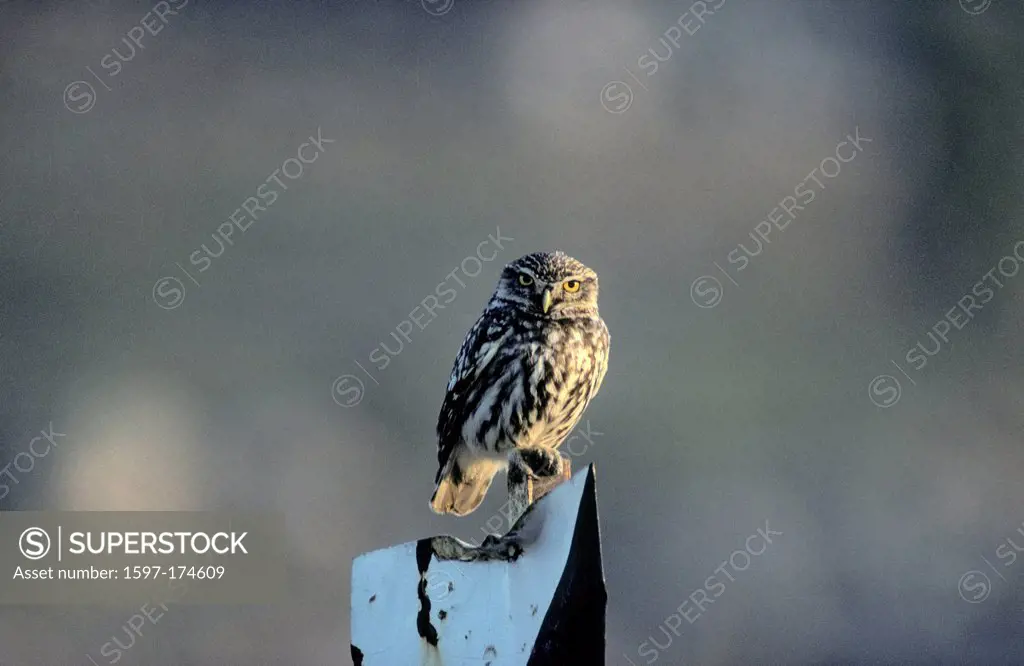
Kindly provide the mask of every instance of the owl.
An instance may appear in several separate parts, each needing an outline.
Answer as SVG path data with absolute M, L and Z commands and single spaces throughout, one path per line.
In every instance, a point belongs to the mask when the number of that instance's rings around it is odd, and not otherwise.
M 493 294 L 483 312 L 466 335 L 454 364 L 437 423 L 439 468 L 435 480 L 436 486 L 430 504 L 435 513 L 469 514 L 481 503 L 497 471 L 506 470 L 510 487 L 524 476 L 543 481 L 567 475 L 568 463 L 557 451 L 598 391 L 606 372 L 610 337 L 598 309 L 598 278 L 595 272 L 571 256 L 557 251 L 531 253 L 505 266 Z

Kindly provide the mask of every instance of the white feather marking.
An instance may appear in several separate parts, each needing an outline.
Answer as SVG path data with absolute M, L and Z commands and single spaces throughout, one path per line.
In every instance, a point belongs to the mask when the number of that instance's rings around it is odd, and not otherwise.
M 478 378 L 483 371 L 490 363 L 511 334 L 511 330 L 507 330 L 501 337 L 494 341 L 486 343 L 482 346 L 480 358 L 476 364 L 476 368 L 474 378 Z

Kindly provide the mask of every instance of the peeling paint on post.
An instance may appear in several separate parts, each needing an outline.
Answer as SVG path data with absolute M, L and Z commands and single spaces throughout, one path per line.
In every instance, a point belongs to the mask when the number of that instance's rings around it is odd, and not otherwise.
M 478 548 L 449 536 L 428 538 L 360 555 L 352 565 L 352 661 L 359 666 L 563 666 L 567 664 L 604 665 L 606 593 L 601 556 L 594 467 L 590 466 L 528 508 L 508 533 L 500 537 L 491 535 Z

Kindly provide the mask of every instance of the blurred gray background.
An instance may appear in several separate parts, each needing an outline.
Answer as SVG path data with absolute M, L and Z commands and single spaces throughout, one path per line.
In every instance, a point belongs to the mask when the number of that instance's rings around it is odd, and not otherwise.
M 562 248 L 600 273 L 602 313 L 613 335 L 609 373 L 585 417 L 600 435 L 573 466 L 596 462 L 609 596 L 608 663 L 650 663 L 650 637 L 665 645 L 665 621 L 760 526 L 782 532 L 693 624 L 684 623 L 656 663 L 1024 663 L 1024 564 L 997 557 L 1007 538 L 1024 545 L 1024 374 L 1021 369 L 1024 275 L 998 279 L 1005 285 L 917 371 L 903 358 L 934 325 L 1024 238 L 1024 5 L 1020 1 L 800 2 L 730 0 L 697 22 L 690 2 L 519 2 L 187 3 L 112 76 L 105 56 L 130 53 L 126 36 L 155 5 L 118 2 L 0 3 L 0 464 L 8 464 L 50 422 L 65 440 L 9 486 L 0 509 L 250 509 L 284 514 L 290 537 L 291 600 L 268 607 L 174 607 L 121 658 L 122 664 L 344 664 L 349 663 L 349 572 L 356 554 L 437 533 L 474 537 L 502 501 L 495 491 L 479 511 L 463 519 L 436 517 L 427 508 L 436 466 L 433 429 L 454 354 L 492 290 L 502 264 L 534 250 Z M 110 664 L 100 653 L 134 608 L 0 608 L 0 664 Z M 189 259 L 231 215 L 318 128 L 334 142 L 200 275 Z M 726 258 L 770 212 L 855 130 L 872 141 L 740 272 Z M 395 327 L 497 228 L 513 241 L 432 320 L 380 371 L 367 359 Z M 698 308 L 690 286 L 703 275 L 719 281 L 720 303 Z M 366 390 L 354 407 L 331 386 L 346 373 L 362 378 Z M 973 569 L 987 574 L 990 587 L 957 585 Z

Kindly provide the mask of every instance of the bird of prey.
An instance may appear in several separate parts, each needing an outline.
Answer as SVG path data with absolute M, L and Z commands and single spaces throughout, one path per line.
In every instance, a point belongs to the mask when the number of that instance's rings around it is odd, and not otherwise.
M 607 367 L 609 332 L 598 311 L 598 278 L 595 272 L 569 255 L 559 251 L 530 253 L 505 266 L 493 294 L 483 312 L 468 333 L 455 360 L 437 424 L 439 466 L 430 507 L 437 513 L 468 514 L 479 506 L 498 470 L 507 470 L 510 490 L 525 479 L 556 483 L 569 475 L 569 462 L 555 450 L 575 426 L 602 383 Z

